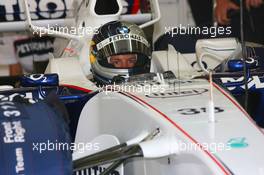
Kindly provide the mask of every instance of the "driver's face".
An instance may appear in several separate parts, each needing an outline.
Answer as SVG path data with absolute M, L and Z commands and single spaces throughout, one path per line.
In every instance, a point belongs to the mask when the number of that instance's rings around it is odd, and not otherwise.
M 121 55 L 117 55 L 111 56 L 110 60 L 110 64 L 111 64 L 116 68 L 133 68 L 135 65 L 137 61 L 137 58 L 136 54 L 125 54 Z

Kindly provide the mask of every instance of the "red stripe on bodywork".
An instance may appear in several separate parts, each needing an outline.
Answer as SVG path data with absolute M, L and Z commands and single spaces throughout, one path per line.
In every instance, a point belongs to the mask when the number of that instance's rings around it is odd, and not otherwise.
M 213 83 L 213 86 L 225 96 L 241 111 L 249 120 L 263 135 L 264 133 L 262 130 L 261 130 L 250 116 L 240 104 L 230 96 L 227 92 L 217 85 L 218 84 Z
M 61 84 L 61 86 L 62 86 L 74 89 L 82 91 L 88 93 L 93 91 L 89 89 L 88 89 L 73 85 Z
M 163 113 L 154 107 L 138 97 L 132 94 L 128 93 L 126 94 L 130 94 L 128 95 L 134 98 L 134 100 L 135 100 L 144 104 L 152 109 L 158 113 L 162 116 L 172 124 L 178 129 L 193 142 L 198 146 L 214 161 L 223 172 L 227 175 L 229 175 L 233 174 L 229 172 L 215 157 L 202 147 L 202 145 L 200 144 L 193 138 L 183 129 L 177 124 L 173 121 L 167 116 Z
M 129 94 L 127 95 L 133 98 L 130 98 L 149 107 L 158 113 L 162 116 L 172 124 L 178 129 L 193 142 L 211 158 L 223 172 L 227 175 L 231 175 L 233 173 L 231 173 L 227 170 L 226 169 L 214 156 L 207 151 L 193 138 L 183 129 L 168 117 L 160 111 L 143 100 L 138 97 L 134 95 L 133 94 L 120 92 L 120 93 L 124 95 Z M 86 92 L 91 92 L 92 90 L 87 89 L 80 87 L 72 85 L 68 85 L 64 84 L 61 86 L 63 86 L 79 90 Z

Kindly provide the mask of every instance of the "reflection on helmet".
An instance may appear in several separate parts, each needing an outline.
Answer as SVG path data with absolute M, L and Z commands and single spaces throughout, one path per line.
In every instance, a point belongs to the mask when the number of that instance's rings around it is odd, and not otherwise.
M 115 77 L 124 77 L 125 79 L 132 75 L 135 75 L 149 72 L 150 62 L 150 56 L 151 54 L 150 45 L 146 39 L 143 30 L 136 25 L 132 23 L 125 22 L 119 21 L 114 21 L 106 24 L 102 26 L 98 29 L 99 32 L 93 36 L 90 47 L 90 59 L 92 72 L 94 77 L 97 82 L 104 84 L 110 84 L 114 82 Z

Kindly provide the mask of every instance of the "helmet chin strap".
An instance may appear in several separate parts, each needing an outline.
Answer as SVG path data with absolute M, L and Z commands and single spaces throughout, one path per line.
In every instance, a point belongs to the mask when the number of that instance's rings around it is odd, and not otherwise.
M 96 80 L 97 86 L 101 86 L 111 84 L 111 80 L 108 79 L 101 76 L 96 73 L 93 73 L 94 78 L 95 82 Z
M 126 80 L 129 78 L 124 75 L 117 75 L 112 78 L 113 79 L 106 78 L 97 74 L 94 74 L 94 78 L 99 85 L 110 85 L 115 83 L 116 84 L 120 84 L 126 82 Z
M 127 81 L 129 78 L 131 76 L 139 74 L 146 73 L 141 70 L 138 70 L 141 68 L 133 68 L 135 69 L 131 69 L 129 72 L 129 75 L 117 75 L 112 78 L 111 83 L 111 84 L 116 83 L 114 84 L 119 84 L 127 82 Z
M 112 80 L 112 83 L 121 84 L 125 82 L 126 82 L 126 78 L 124 76 L 118 75 L 116 76 L 114 76 Z

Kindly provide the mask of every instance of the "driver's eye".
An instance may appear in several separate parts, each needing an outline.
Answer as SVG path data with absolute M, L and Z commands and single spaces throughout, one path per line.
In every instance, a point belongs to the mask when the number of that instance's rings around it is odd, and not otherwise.
M 118 65 L 120 64 L 120 61 L 113 61 L 113 64 Z

